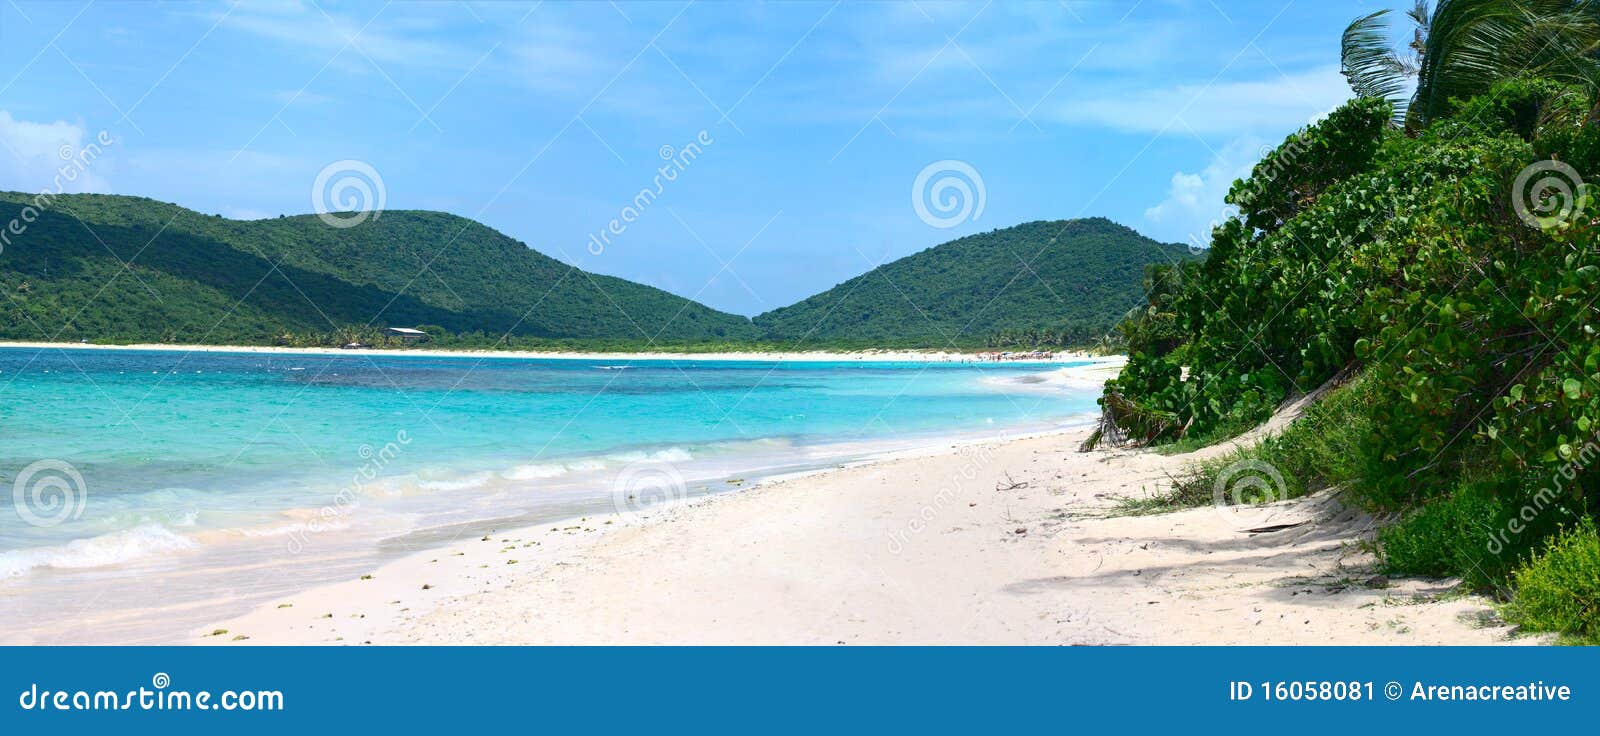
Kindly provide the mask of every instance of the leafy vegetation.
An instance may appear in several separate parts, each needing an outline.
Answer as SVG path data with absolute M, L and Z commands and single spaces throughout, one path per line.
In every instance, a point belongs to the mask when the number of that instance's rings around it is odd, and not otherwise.
M 1600 511 L 1600 315 L 1600 224 L 1590 182 L 1600 177 L 1599 6 L 1584 2 L 1444 0 L 1411 13 L 1420 22 L 1411 60 L 1380 50 L 1379 15 L 1357 19 L 1344 36 L 1345 69 L 1359 98 L 1285 140 L 1232 189 L 1227 200 L 1241 212 L 1215 230 L 1208 259 L 1163 273 L 1148 305 L 1124 324 L 1131 364 L 1106 390 L 1104 422 L 1122 436 L 1158 443 L 1204 444 L 1256 425 L 1289 396 L 1308 392 L 1342 372 L 1359 376 L 1278 437 L 1227 460 L 1260 459 L 1282 472 L 1288 494 L 1336 484 L 1370 507 L 1398 519 L 1378 537 L 1383 565 L 1398 573 L 1460 577 L 1472 586 L 1507 596 L 1524 625 L 1588 637 L 1596 630 L 1593 520 Z M 1220 463 L 1201 467 L 1174 492 L 1174 500 L 1191 499 L 1223 470 Z M 1393 100 L 1396 80 L 1413 74 L 1418 91 L 1407 101 Z M 1535 46 L 1558 54 L 1515 56 Z
M 1388 49 L 1387 9 L 1356 19 L 1345 32 L 1341 45 L 1343 70 L 1357 96 L 1391 100 L 1407 130 L 1414 132 L 1449 114 L 1455 102 L 1485 94 L 1495 83 L 1517 76 L 1537 77 L 1580 86 L 1594 86 L 1598 75 L 1591 57 L 1600 38 L 1600 14 L 1589 0 L 1446 0 L 1429 5 L 1425 0 L 1418 0 L 1406 14 L 1413 26 L 1412 39 L 1405 54 Z M 1407 99 L 1400 95 L 1414 81 L 1414 93 Z
M 1145 265 L 1181 262 L 1194 258 L 1183 245 L 1158 243 L 1103 218 L 1033 222 L 958 239 L 881 266 L 798 303 L 757 316 L 754 323 L 776 340 L 807 339 L 861 347 L 975 347 L 1050 348 L 1088 344 L 1112 331 L 1119 318 L 1143 299 L 1140 281 Z
M 1533 629 L 1565 632 L 1575 643 L 1600 644 L 1600 537 L 1592 524 L 1586 524 L 1564 534 L 1554 535 L 1536 559 L 1516 573 L 1517 600 L 1509 610 L 1512 619 Z
M 1272 495 L 1291 498 L 1328 487 L 1361 488 L 1371 471 L 1365 452 L 1366 440 L 1374 429 L 1370 413 L 1373 394 L 1370 384 L 1357 377 L 1348 384 L 1331 391 L 1321 400 L 1306 407 L 1303 414 L 1281 432 L 1199 464 L 1175 479 L 1170 489 L 1152 499 L 1130 502 L 1126 510 L 1145 512 L 1162 511 L 1206 505 L 1214 502 L 1213 492 L 1218 480 L 1228 469 L 1250 461 L 1262 463 L 1279 470 L 1283 486 L 1272 488 Z M 1177 440 L 1159 449 L 1176 451 L 1192 451 L 1200 444 Z

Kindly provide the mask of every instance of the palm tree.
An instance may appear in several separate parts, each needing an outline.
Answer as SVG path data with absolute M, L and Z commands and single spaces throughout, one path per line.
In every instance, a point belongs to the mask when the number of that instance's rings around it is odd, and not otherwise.
M 1495 82 L 1523 74 L 1576 84 L 1592 90 L 1600 87 L 1600 0 L 1439 0 L 1430 7 L 1427 0 L 1420 0 L 1406 13 L 1415 27 L 1407 56 L 1389 47 L 1387 9 L 1356 18 L 1346 29 L 1341 40 L 1342 71 L 1357 96 L 1386 98 L 1395 102 L 1396 121 L 1413 134 L 1446 112 L 1452 98 L 1466 98 L 1486 92 Z M 1414 81 L 1415 87 L 1408 99 L 1402 94 Z

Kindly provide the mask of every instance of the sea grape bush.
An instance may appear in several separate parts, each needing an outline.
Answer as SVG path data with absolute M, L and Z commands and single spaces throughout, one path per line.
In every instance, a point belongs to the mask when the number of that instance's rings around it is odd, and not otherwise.
M 1190 433 L 1204 434 L 1220 428 L 1243 426 L 1263 419 L 1282 398 L 1303 383 L 1338 369 L 1352 346 L 1337 347 L 1324 330 L 1349 331 L 1348 320 L 1313 319 L 1316 314 L 1351 310 L 1354 274 L 1337 275 L 1326 267 L 1327 260 L 1345 255 L 1351 235 L 1381 206 L 1350 181 L 1371 165 L 1390 114 L 1386 102 L 1364 99 L 1347 105 L 1296 134 L 1255 167 L 1251 177 L 1235 184 L 1227 199 L 1240 213 L 1216 228 L 1205 263 L 1181 271 L 1182 286 L 1163 305 L 1189 340 L 1175 348 L 1129 339 L 1130 365 L 1112 389 L 1152 409 L 1179 415 Z M 1336 159 L 1344 180 L 1334 181 L 1321 158 Z
M 1288 396 L 1313 390 L 1338 374 L 1359 375 L 1363 393 L 1358 479 L 1339 473 L 1373 507 L 1403 512 L 1406 520 L 1383 535 L 1391 564 L 1405 572 L 1462 575 L 1483 588 L 1508 585 L 1519 565 L 1529 564 L 1550 534 L 1595 517 L 1600 464 L 1574 462 L 1600 431 L 1600 231 L 1588 181 L 1600 182 L 1600 126 L 1592 121 L 1593 97 L 1580 88 L 1538 79 L 1510 79 L 1479 97 L 1453 102 L 1451 115 L 1409 134 L 1392 127 L 1389 102 L 1360 98 L 1291 136 L 1234 186 L 1228 199 L 1241 213 L 1215 229 L 1207 259 L 1165 275 L 1177 286 L 1152 292 L 1151 304 L 1123 324 L 1131 362 L 1107 388 L 1108 418 L 1128 426 L 1149 415 L 1163 418 L 1159 425 L 1129 427 L 1128 436 L 1164 441 L 1217 439 L 1258 423 Z M 1522 514 L 1528 498 L 1558 473 L 1566 475 L 1557 498 L 1520 527 L 1530 530 L 1488 552 L 1490 534 Z M 1522 176 L 1524 192 L 1513 187 L 1528 166 L 1570 167 L 1581 179 L 1553 189 L 1545 178 Z M 1527 223 L 1519 206 L 1565 215 Z

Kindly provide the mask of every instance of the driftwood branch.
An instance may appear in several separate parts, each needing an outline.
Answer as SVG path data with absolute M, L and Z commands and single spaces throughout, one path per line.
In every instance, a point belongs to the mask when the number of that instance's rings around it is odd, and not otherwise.
M 1024 489 L 1028 487 L 1027 481 L 1021 482 L 1017 482 L 1007 473 L 1005 473 L 1006 482 L 997 484 L 996 491 L 1009 491 L 1013 490 Z

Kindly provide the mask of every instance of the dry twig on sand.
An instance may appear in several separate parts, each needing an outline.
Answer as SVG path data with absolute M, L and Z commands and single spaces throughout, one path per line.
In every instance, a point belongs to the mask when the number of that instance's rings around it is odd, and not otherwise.
M 1005 473 L 1005 483 L 997 483 L 996 487 L 996 491 L 1009 491 L 1013 490 L 1024 489 L 1028 487 L 1028 482 L 1025 481 L 1021 482 L 1014 481 L 1009 473 Z

